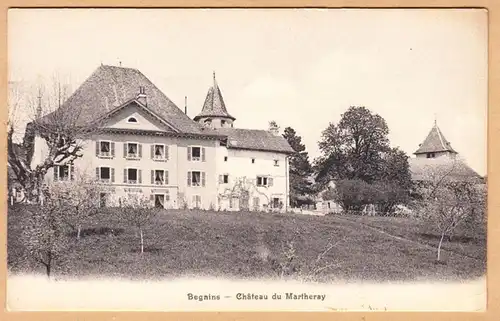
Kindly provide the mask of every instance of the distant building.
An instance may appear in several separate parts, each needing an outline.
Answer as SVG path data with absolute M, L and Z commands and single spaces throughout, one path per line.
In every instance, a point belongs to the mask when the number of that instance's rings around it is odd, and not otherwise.
M 235 118 L 228 113 L 221 92 L 214 75 L 213 80 L 200 113 L 193 119 L 187 117 L 187 105 L 183 112 L 137 69 L 101 65 L 67 100 L 60 108 L 75 110 L 82 124 L 99 120 L 100 130 L 85 145 L 82 158 L 77 159 L 73 164 L 57 164 L 46 180 L 71 180 L 78 173 L 92 174 L 109 188 L 101 195 L 102 205 L 116 205 L 132 194 L 140 194 L 150 198 L 156 207 L 171 208 L 194 208 L 232 210 L 285 210 L 289 204 L 289 185 L 288 156 L 293 150 L 284 138 L 275 131 L 234 128 Z M 42 138 L 36 137 L 33 164 L 41 162 L 46 157 L 47 145 Z
M 467 164 L 463 158 L 452 148 L 450 142 L 444 137 L 436 122 L 423 142 L 414 153 L 415 157 L 409 159 L 409 163 L 413 181 L 424 181 L 433 179 L 432 175 L 439 173 L 446 176 L 447 179 L 458 181 L 473 179 L 481 180 L 481 177 L 471 168 Z

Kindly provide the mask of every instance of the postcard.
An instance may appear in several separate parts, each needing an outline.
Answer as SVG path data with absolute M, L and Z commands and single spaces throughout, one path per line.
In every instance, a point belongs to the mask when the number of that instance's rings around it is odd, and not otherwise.
M 487 11 L 477 9 L 40 9 L 10 9 L 8 15 L 9 118 L 8 123 L 8 250 L 7 309 L 13 311 L 486 311 L 486 195 L 486 135 L 488 76 Z

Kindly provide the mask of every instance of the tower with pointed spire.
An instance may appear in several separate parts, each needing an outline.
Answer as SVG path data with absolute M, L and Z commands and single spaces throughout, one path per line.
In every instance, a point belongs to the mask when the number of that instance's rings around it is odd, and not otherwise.
M 458 153 L 452 148 L 450 143 L 444 136 L 438 126 L 435 119 L 434 125 L 425 139 L 419 146 L 419 148 L 413 153 L 418 158 L 434 158 L 444 156 L 446 156 L 450 158 L 454 158 Z
M 213 85 L 209 89 L 201 111 L 198 115 L 194 117 L 194 120 L 207 126 L 213 128 L 217 128 L 232 127 L 235 120 L 235 118 L 228 113 L 223 99 L 221 91 L 216 81 L 215 72 L 213 72 Z

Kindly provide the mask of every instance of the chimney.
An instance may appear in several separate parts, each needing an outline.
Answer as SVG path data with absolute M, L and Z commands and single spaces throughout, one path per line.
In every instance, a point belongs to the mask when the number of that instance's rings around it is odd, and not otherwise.
M 270 123 L 269 121 L 269 133 L 270 131 L 273 135 L 278 136 L 279 134 L 279 129 L 280 129 L 276 122 L 275 121 L 271 121 Z
M 185 113 L 187 116 L 187 96 L 185 96 Z
M 147 97 L 145 91 L 145 87 L 143 86 L 139 86 L 139 92 L 136 97 L 137 100 L 142 104 L 146 106 L 147 106 Z

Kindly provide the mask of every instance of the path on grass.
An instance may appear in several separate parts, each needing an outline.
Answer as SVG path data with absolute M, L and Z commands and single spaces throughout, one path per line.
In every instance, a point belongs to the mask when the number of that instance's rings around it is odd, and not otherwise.
M 332 216 L 340 221 L 347 222 L 352 224 L 356 224 L 369 229 L 378 233 L 397 240 L 409 243 L 429 249 L 433 251 L 437 251 L 437 247 L 417 241 L 413 240 L 403 237 L 392 234 L 380 228 L 371 226 L 371 225 L 355 220 L 346 217 L 334 215 L 336 216 Z M 458 255 L 472 259 L 476 260 L 481 261 L 481 259 L 477 257 L 471 256 L 462 252 L 457 251 L 441 247 L 441 251 L 449 252 Z

